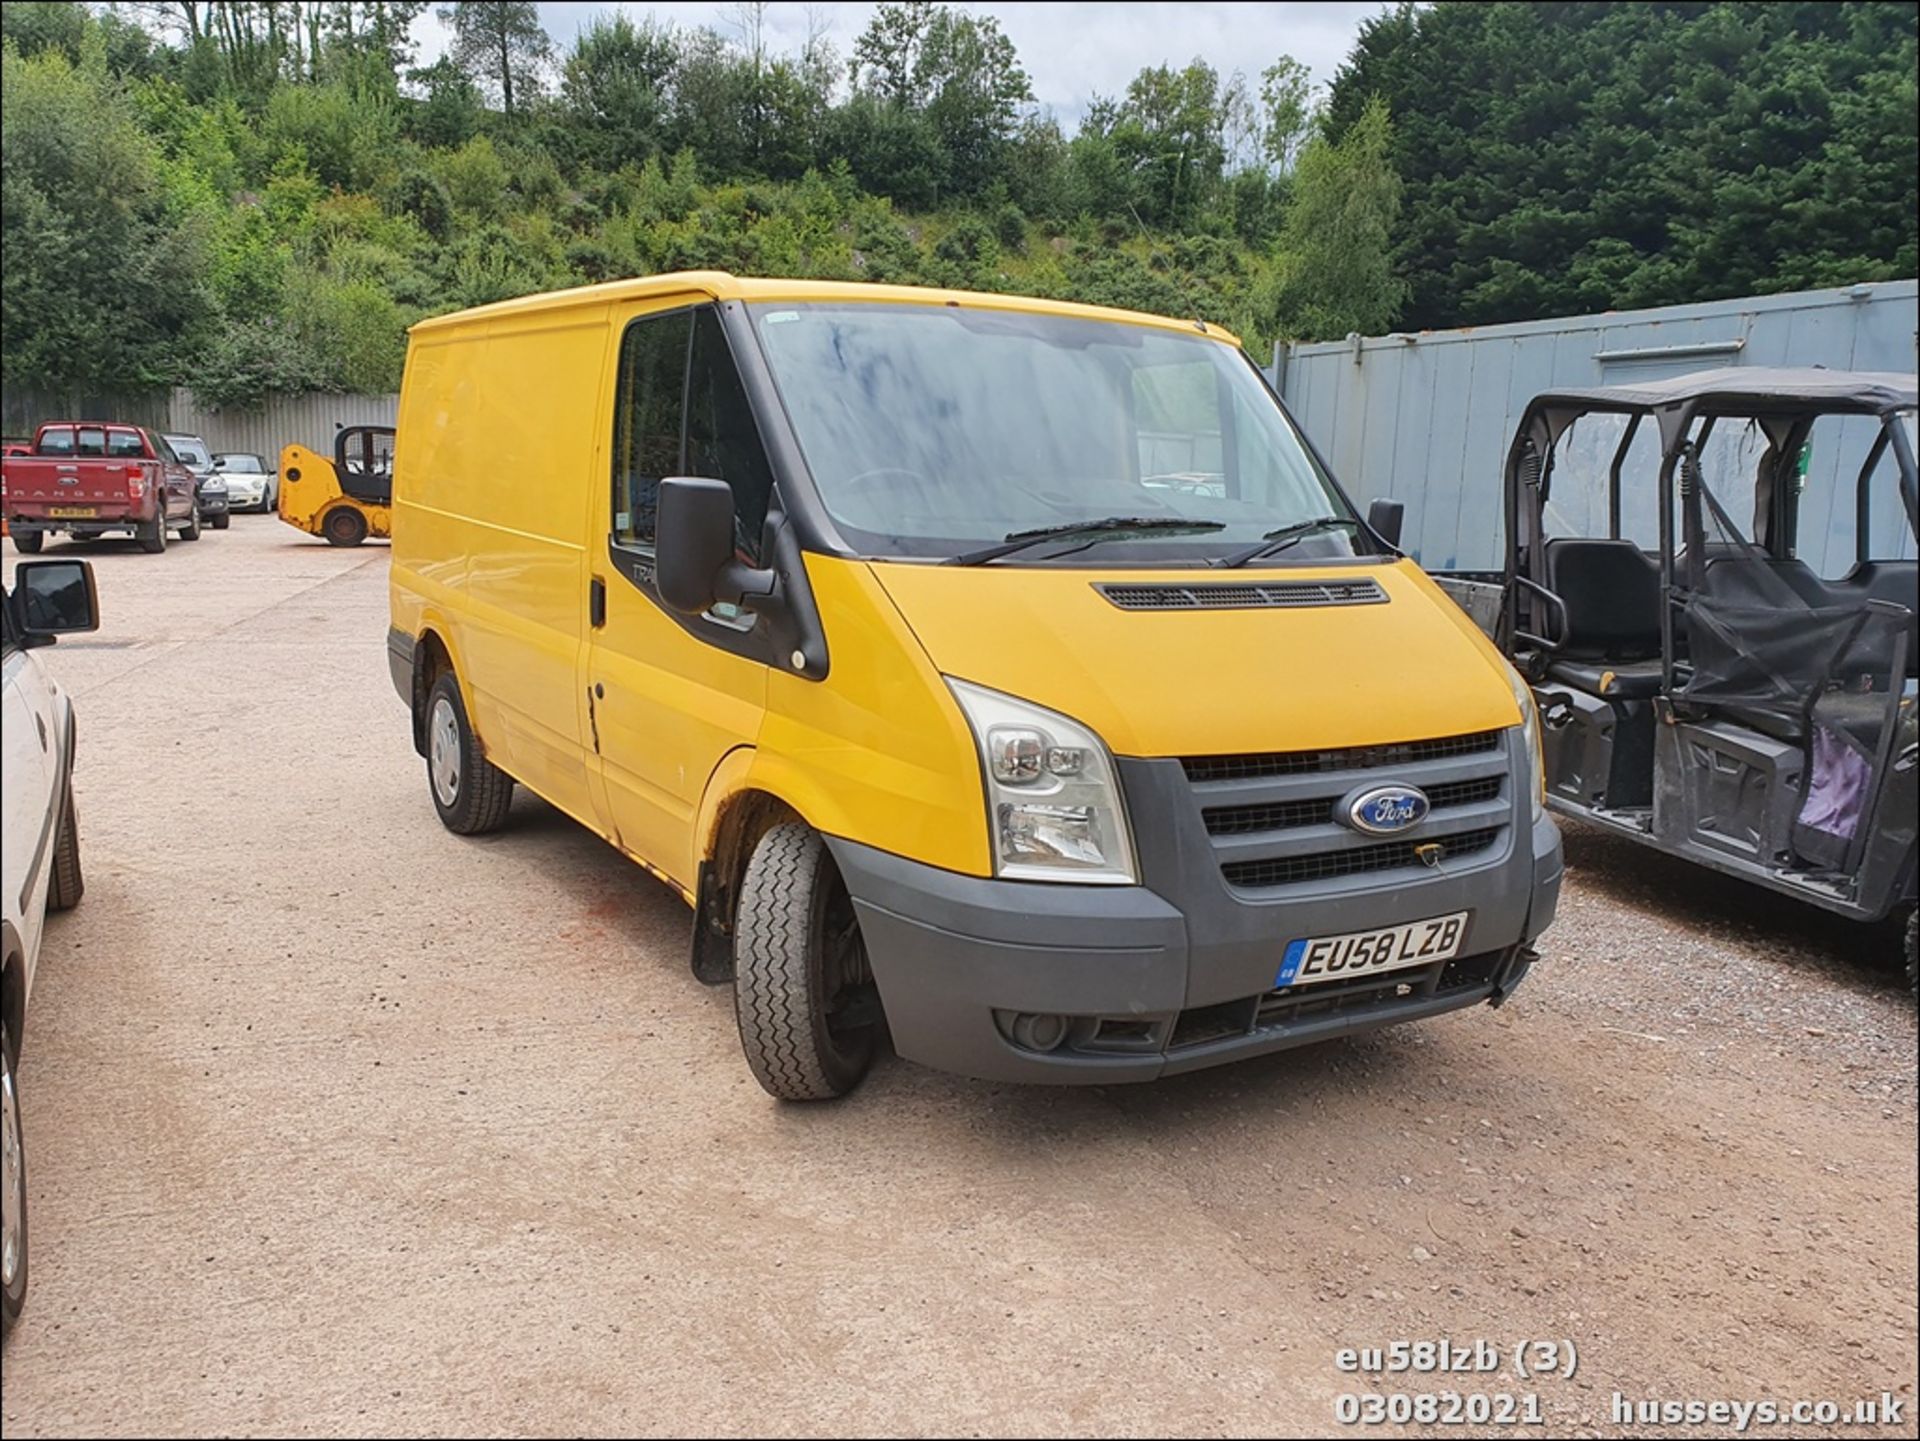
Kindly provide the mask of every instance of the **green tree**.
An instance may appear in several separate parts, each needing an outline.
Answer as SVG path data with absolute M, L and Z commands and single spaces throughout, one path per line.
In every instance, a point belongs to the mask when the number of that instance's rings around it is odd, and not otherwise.
M 1157 225 L 1180 225 L 1190 221 L 1217 190 L 1225 162 L 1219 77 L 1212 67 L 1197 58 L 1180 71 L 1163 65 L 1143 69 L 1129 84 L 1124 100 L 1103 114 L 1104 132 L 1121 166 L 1133 177 L 1135 199 L 1141 220 Z
M 622 14 L 611 20 L 598 20 L 582 31 L 563 67 L 562 95 L 570 119 L 589 139 L 589 152 L 595 163 L 611 169 L 627 163 L 640 163 L 666 146 L 671 115 L 670 85 L 680 58 L 680 47 L 673 30 L 648 22 L 636 25 Z
M 57 47 L 25 60 L 9 43 L 0 49 L 0 274 L 0 374 L 13 383 L 110 387 L 168 381 L 210 312 L 204 285 L 204 232 L 190 217 L 171 213 L 159 154 L 119 85 L 100 71 L 75 69 Z
M 1016 130 L 1021 105 L 1032 100 L 1031 86 L 1012 43 L 992 17 L 978 16 L 924 0 L 883 5 L 855 44 L 849 73 L 859 94 L 878 104 L 923 118 L 938 150 L 945 181 L 964 194 L 980 194 L 994 179 Z M 869 124 L 866 129 L 880 135 L 893 128 Z M 855 159 L 855 171 L 879 169 Z
M 416 88 L 424 92 L 424 97 L 407 108 L 405 120 L 406 131 L 420 143 L 435 147 L 456 147 L 464 144 L 478 132 L 485 113 L 479 90 L 451 58 L 443 56 L 432 65 L 411 71 L 409 77 Z
M 1393 233 L 1400 207 L 1400 184 L 1391 162 L 1392 127 L 1384 101 L 1371 101 L 1339 142 L 1319 138 L 1308 143 L 1298 159 L 1291 198 L 1280 237 L 1277 281 L 1271 303 L 1272 319 L 1283 334 L 1302 339 L 1333 338 L 1353 332 L 1380 333 L 1392 324 L 1404 300 L 1406 284 L 1394 275 L 1391 261 Z
M 1605 308 L 1665 304 L 1915 273 L 1920 181 L 1915 7 L 1889 4 L 1462 4 L 1446 0 L 1430 7 L 1402 6 L 1367 23 L 1331 89 L 1328 126 L 1336 136 L 1355 123 L 1371 96 L 1386 99 L 1395 117 L 1395 161 L 1407 188 L 1396 265 L 1411 284 L 1408 323 L 1435 327 Z
M 1266 159 L 1281 174 L 1291 173 L 1317 121 L 1310 73 L 1305 65 L 1290 56 L 1283 56 L 1262 72 L 1260 95 L 1263 114 L 1263 148 Z
M 0 5 L 0 37 L 12 41 L 21 56 L 29 58 L 49 49 L 58 49 L 74 64 L 79 64 L 81 43 L 88 16 L 82 5 L 62 0 L 19 0 L 15 3 Z
M 508 118 L 537 101 L 544 91 L 545 73 L 552 56 L 551 40 L 539 22 L 538 7 L 529 0 L 464 0 L 440 8 L 439 17 L 453 28 L 451 56 L 487 95 L 498 95 Z
M 328 55 L 343 59 L 370 59 L 392 86 L 412 63 L 418 48 L 412 33 L 415 21 L 427 9 L 425 0 L 373 0 L 369 3 L 310 4 L 305 7 L 316 19 L 325 8 L 323 28 Z M 313 33 L 310 20 L 308 34 Z

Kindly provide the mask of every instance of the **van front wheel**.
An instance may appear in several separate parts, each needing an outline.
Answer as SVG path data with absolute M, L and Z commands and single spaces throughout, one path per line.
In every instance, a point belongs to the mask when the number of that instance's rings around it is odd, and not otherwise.
M 858 1083 L 871 1064 L 880 1023 L 879 1003 L 852 902 L 818 832 L 797 821 L 771 827 L 755 846 L 742 885 L 735 930 L 736 1015 L 744 1052 L 755 1077 L 769 1094 L 784 1100 L 822 1100 L 844 1095 Z
M 506 820 L 513 789 L 513 779 L 486 759 L 466 717 L 457 679 L 451 671 L 443 671 L 429 694 L 427 723 L 428 739 L 427 770 L 432 798 L 443 824 L 456 834 L 473 835 L 497 830 Z

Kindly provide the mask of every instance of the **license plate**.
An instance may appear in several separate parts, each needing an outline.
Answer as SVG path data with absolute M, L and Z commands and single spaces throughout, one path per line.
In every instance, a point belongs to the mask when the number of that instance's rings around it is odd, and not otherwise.
M 1295 940 L 1288 945 L 1276 981 L 1276 987 L 1310 984 L 1425 965 L 1457 955 L 1466 935 L 1467 911 L 1396 926 L 1326 937 Z
M 54 518 L 94 518 L 98 515 L 97 507 L 86 506 L 84 507 L 50 507 L 49 514 Z

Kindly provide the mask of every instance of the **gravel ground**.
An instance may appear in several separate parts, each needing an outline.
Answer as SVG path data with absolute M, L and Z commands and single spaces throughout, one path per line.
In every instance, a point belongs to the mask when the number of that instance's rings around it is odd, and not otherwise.
M 385 551 L 331 551 L 264 517 L 238 516 L 231 530 L 150 558 L 117 541 L 94 546 L 105 628 L 42 653 L 80 705 L 78 784 L 89 892 L 49 929 L 22 1061 L 34 1240 L 29 1310 L 6 1348 L 0 1418 L 11 1436 L 218 1433 L 1324 1434 L 1341 1393 L 1498 1392 L 1536 1396 L 1549 1433 L 1617 1434 L 1611 1400 L 1903 1398 L 1911 1418 L 1916 1380 L 1916 1030 L 1890 933 L 1864 931 L 1588 832 L 1568 835 L 1569 883 L 1544 962 L 1509 1005 L 1142 1087 L 1059 1091 L 973 1084 L 889 1060 L 844 1104 L 782 1109 L 757 1090 L 736 1047 L 729 994 L 690 979 L 684 907 L 600 842 L 524 794 L 504 834 L 462 841 L 439 828 L 384 665 Z M 1435 1338 L 1572 1341 L 1573 1377 L 1353 1375 L 1335 1366 L 1337 1348 Z

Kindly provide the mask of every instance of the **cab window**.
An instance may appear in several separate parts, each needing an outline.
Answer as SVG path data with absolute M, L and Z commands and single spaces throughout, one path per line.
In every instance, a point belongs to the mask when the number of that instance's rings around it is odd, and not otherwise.
M 734 494 L 736 548 L 751 562 L 760 564 L 762 532 L 771 496 L 772 476 L 767 456 L 716 312 L 703 308 L 695 318 L 688 383 L 685 475 L 725 480 Z
M 71 456 L 75 453 L 75 439 L 74 430 L 70 427 L 48 428 L 41 433 L 36 449 L 39 455 L 60 457 Z
M 139 436 L 136 432 L 124 430 L 114 430 L 107 433 L 107 452 L 109 456 L 117 458 L 144 458 L 144 447 Z
M 657 491 L 660 480 L 679 471 L 682 448 L 682 401 L 693 315 L 689 310 L 640 318 L 629 325 L 622 339 L 617 385 L 613 463 L 613 533 L 618 544 L 651 550 L 654 544 Z
M 83 457 L 103 457 L 106 453 L 106 440 L 104 430 L 99 428 L 80 428 L 77 432 L 76 455 Z
M 687 475 L 726 480 L 734 495 L 736 546 L 747 559 L 760 562 L 761 536 L 771 496 L 773 474 L 716 310 L 706 307 L 635 320 L 623 335 L 616 396 L 612 528 L 617 544 L 649 551 L 654 547 L 658 482 L 671 475 Z

